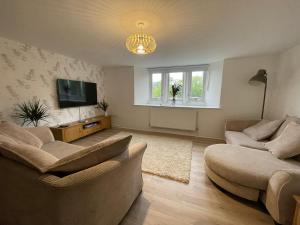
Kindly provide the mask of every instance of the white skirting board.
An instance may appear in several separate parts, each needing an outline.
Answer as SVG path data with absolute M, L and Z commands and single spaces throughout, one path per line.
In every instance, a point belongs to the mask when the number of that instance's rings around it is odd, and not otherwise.
M 165 128 L 194 131 L 197 129 L 197 111 L 192 109 L 172 108 L 151 108 L 150 111 L 150 126 L 152 127 Z

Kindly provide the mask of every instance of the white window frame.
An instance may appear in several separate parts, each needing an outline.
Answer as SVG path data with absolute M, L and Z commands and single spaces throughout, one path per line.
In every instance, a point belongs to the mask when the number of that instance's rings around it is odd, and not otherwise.
M 150 98 L 149 99 L 149 103 L 155 104 L 168 105 L 172 103 L 171 97 L 168 89 L 169 87 L 169 73 L 178 72 L 183 72 L 183 98 L 176 101 L 176 104 L 183 105 L 198 105 L 205 104 L 205 96 L 208 79 L 207 80 L 208 74 L 208 65 L 197 65 L 195 66 L 190 66 L 172 67 L 150 68 L 148 69 L 149 73 L 149 94 Z M 203 78 L 203 94 L 201 98 L 195 97 L 191 97 L 191 92 L 192 72 L 196 71 L 204 71 Z M 161 98 L 152 98 L 152 74 L 157 73 L 162 73 Z

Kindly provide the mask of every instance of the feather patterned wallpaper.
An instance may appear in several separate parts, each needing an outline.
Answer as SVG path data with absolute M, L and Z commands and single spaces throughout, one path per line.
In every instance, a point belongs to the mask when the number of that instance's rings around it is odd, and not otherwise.
M 79 119 L 79 107 L 63 109 L 59 109 L 58 105 L 56 87 L 56 79 L 59 78 L 75 80 L 79 80 L 97 83 L 98 95 L 98 101 L 104 97 L 104 91 L 103 76 L 101 67 L 89 64 L 83 61 L 65 56 L 38 48 L 33 46 L 6 39 L 0 37 L 0 120 L 6 120 L 18 122 L 12 115 L 17 103 L 21 103 L 35 98 L 40 99 L 48 108 L 51 116 L 48 118 L 46 124 L 51 126 L 74 121 Z M 80 107 L 81 118 L 91 117 L 101 113 L 95 106 Z

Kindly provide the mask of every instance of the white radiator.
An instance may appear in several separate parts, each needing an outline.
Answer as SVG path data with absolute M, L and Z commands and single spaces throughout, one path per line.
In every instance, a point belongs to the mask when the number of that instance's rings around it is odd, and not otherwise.
M 151 108 L 150 111 L 150 127 L 167 128 L 173 129 L 184 130 L 195 131 L 197 127 L 197 111 L 192 109 L 172 108 L 160 108 L 156 107 L 158 108 Z

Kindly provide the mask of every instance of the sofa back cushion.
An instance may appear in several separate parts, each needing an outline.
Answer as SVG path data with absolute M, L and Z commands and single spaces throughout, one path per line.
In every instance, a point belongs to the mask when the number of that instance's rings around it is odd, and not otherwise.
M 61 159 L 54 164 L 48 168 L 48 171 L 53 172 L 59 172 L 65 174 L 76 172 L 96 165 L 112 158 L 122 153 L 127 150 L 132 137 L 131 134 L 127 136 L 110 138 L 92 146 L 86 148 L 80 151 L 68 156 Z
M 31 145 L 25 144 L 20 144 L 9 138 L 3 135 L 0 135 L 0 154 L 6 158 L 13 160 L 30 167 L 36 169 L 41 172 L 46 172 L 49 166 L 53 165 L 58 159 L 50 154 L 38 148 Z
M 279 127 L 282 123 L 284 121 L 280 120 L 276 120 L 272 121 L 266 120 L 261 120 L 261 121 L 254 125 L 243 130 L 244 133 L 252 139 L 257 141 L 266 139 L 273 135 L 274 133 Z
M 295 117 L 291 116 L 289 116 L 287 115 L 285 120 L 280 127 L 271 138 L 271 140 L 273 140 L 278 137 L 280 136 L 280 135 L 286 127 L 290 122 L 295 122 L 299 124 L 300 124 L 300 118 Z
M 39 126 L 41 127 L 36 127 L 24 128 L 35 136 L 39 138 L 43 143 L 43 145 L 46 144 L 50 143 L 55 141 L 55 139 L 52 132 L 49 127 L 43 126 Z
M 266 148 L 274 155 L 278 158 L 281 159 L 285 159 L 290 158 L 296 156 L 300 154 L 300 124 L 298 124 L 294 122 L 290 122 L 284 129 L 280 135 L 280 136 L 273 140 L 265 144 Z
M 13 139 L 11 137 L 7 136 L 3 133 L 0 131 L 0 144 L 3 143 L 8 143 L 6 142 L 16 144 L 18 143 Z
M 17 125 L 11 122 L 3 121 L 5 122 L 0 122 L 0 132 L 13 139 L 18 143 L 21 144 L 26 144 L 31 145 L 40 149 L 43 144 L 43 142 L 37 137 L 28 131 L 24 128 Z

